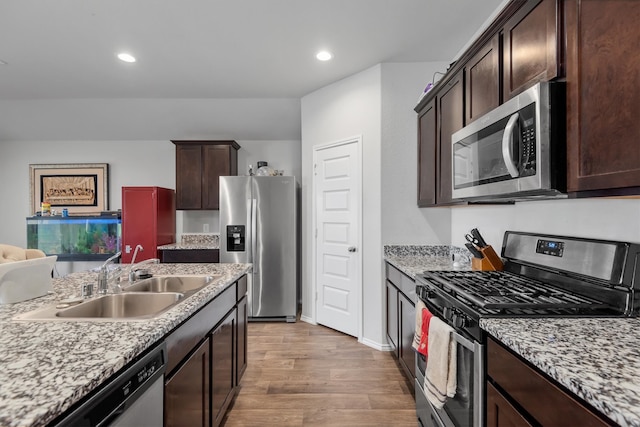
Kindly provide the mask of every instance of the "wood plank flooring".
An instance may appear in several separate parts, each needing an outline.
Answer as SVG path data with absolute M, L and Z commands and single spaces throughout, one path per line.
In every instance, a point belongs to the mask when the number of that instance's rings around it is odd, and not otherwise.
M 410 389 L 411 385 L 405 378 L 390 352 L 381 352 L 361 344 L 354 338 L 324 327 L 299 321 L 295 323 L 248 323 L 248 366 L 234 401 L 222 424 L 226 427 L 249 426 L 277 426 L 282 427 L 313 426 L 416 426 L 415 401 Z

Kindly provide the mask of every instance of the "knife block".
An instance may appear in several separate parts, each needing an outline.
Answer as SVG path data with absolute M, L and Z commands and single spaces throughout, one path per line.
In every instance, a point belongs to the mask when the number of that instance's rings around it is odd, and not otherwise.
M 500 258 L 496 253 L 494 249 L 490 246 L 486 246 L 485 248 L 478 249 L 483 253 L 483 258 L 472 258 L 472 270 L 481 271 L 503 271 L 503 264 Z

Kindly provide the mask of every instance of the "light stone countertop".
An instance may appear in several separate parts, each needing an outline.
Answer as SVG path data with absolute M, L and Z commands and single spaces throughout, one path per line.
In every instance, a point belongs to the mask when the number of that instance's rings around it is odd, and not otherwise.
M 88 321 L 13 321 L 14 316 L 53 304 L 62 299 L 77 295 L 81 284 L 89 282 L 96 283 L 98 273 L 92 272 L 75 273 L 63 278 L 53 280 L 53 292 L 49 295 L 20 303 L 0 305 L 0 394 L 0 427 L 45 426 L 140 354 L 162 339 L 180 324 L 239 278 L 250 270 L 251 264 L 159 264 L 147 266 L 152 274 L 223 274 L 220 278 L 154 319 L 135 321 L 92 322 Z
M 488 318 L 480 320 L 480 326 L 525 359 L 621 426 L 640 426 L 640 344 L 640 318 L 528 318 L 512 319 Z

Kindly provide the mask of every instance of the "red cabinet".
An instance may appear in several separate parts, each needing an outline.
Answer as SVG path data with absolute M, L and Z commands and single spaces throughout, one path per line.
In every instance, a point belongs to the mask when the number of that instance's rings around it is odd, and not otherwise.
M 142 245 L 145 251 L 139 251 L 136 258 L 136 262 L 152 258 L 159 258 L 157 248 L 158 246 L 175 242 L 175 190 L 158 187 L 122 187 L 122 263 L 130 263 L 137 244 Z

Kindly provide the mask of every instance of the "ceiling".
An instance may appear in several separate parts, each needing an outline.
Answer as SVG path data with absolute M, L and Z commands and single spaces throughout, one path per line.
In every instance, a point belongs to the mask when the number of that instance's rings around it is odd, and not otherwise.
M 306 94 L 379 63 L 404 62 L 451 61 L 487 19 L 506 0 L 119 0 L 1 0 L 0 5 L 0 61 L 7 63 L 0 66 L 0 139 L 21 138 L 2 117 L 3 112 L 16 119 L 33 107 L 45 109 L 63 100 L 182 99 L 292 99 L 297 101 Z M 137 62 L 130 64 L 116 60 L 116 53 L 126 51 L 136 56 Z M 332 61 L 319 62 L 314 54 L 323 48 L 334 53 Z

